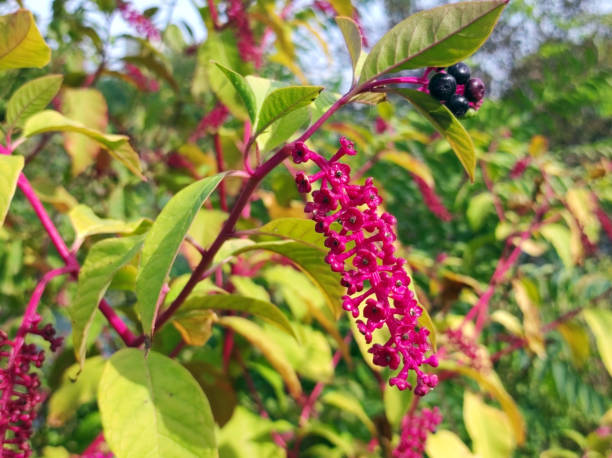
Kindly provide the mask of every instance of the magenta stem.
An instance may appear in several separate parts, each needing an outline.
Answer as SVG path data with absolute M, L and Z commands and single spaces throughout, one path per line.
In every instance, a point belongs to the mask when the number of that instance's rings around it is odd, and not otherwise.
M 310 395 L 307 400 L 304 404 L 300 417 L 299 423 L 301 426 L 305 425 L 309 418 L 311 414 L 315 404 L 323 389 L 326 383 L 323 382 L 318 382 L 313 389 Z M 333 356 L 332 365 L 335 369 L 341 358 L 342 354 L 341 349 L 337 349 Z M 352 333 L 349 332 L 343 341 L 348 345 L 352 339 Z
M 225 165 L 224 166 L 223 152 L 220 135 L 216 132 L 214 135 L 214 146 L 215 154 L 217 165 L 217 173 L 220 173 L 224 171 Z M 225 182 L 221 181 L 219 184 L 219 192 L 220 206 L 223 211 L 228 211 L 225 186 Z
M 77 260 L 68 248 L 32 187 L 29 181 L 24 174 L 21 174 L 18 181 L 18 186 L 27 198 L 60 255 L 64 261 L 69 272 L 77 272 L 80 267 Z M 113 308 L 103 299 L 99 304 L 99 308 L 109 322 L 128 347 L 137 345 L 137 339 L 120 317 L 116 314 Z

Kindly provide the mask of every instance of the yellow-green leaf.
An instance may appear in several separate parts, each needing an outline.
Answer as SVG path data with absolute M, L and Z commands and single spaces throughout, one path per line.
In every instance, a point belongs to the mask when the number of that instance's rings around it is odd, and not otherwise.
M 180 246 L 192 222 L 203 203 L 214 191 L 226 174 L 222 173 L 198 181 L 184 188 L 171 198 L 156 219 L 147 235 L 143 248 L 140 267 L 135 290 L 138 300 L 136 307 L 140 317 L 145 334 L 151 336 L 156 316 L 158 299 L 164 283 L 177 254 Z
M 509 420 L 504 412 L 496 408 L 489 406 L 482 401 L 480 397 L 466 391 L 464 395 L 464 400 L 463 415 L 465 424 L 472 441 L 475 454 L 483 458 L 507 458 L 511 457 L 516 445 Z
M 117 458 L 143 457 L 154 458 L 182 457 L 213 458 L 218 456 L 215 435 L 215 426 L 209 403 L 201 387 L 188 370 L 175 361 L 161 354 L 152 351 L 145 355 L 141 350 L 128 348 L 115 353 L 106 363 L 98 389 L 98 402 L 105 440 Z
M 376 435 L 376 427 L 365 411 L 363 407 L 356 398 L 352 396 L 350 397 L 343 393 L 338 391 L 331 391 L 326 393 L 321 399 L 322 402 L 333 406 L 341 410 L 341 411 L 350 413 L 356 416 L 366 427 L 372 435 Z
M 9 156 L 0 154 L 0 227 L 2 226 L 16 189 L 18 179 L 24 164 L 24 160 L 23 156 Z
M 39 134 L 53 131 L 74 132 L 83 134 L 94 140 L 109 151 L 110 154 L 121 162 L 130 170 L 144 180 L 144 178 L 141 172 L 140 164 L 137 153 L 133 150 L 129 144 L 129 137 L 122 135 L 106 134 L 86 126 L 79 122 L 68 119 L 58 112 L 51 110 L 44 110 L 32 116 L 26 120 L 23 131 L 24 136 L 29 137 Z
M 258 114 L 257 126 L 255 135 L 262 133 L 266 128 L 276 121 L 290 113 L 299 109 L 307 106 L 314 101 L 323 89 L 321 86 L 289 86 L 274 90 L 267 95 Z
M 86 360 L 82 366 L 79 364 L 74 364 L 64 371 L 59 388 L 53 391 L 49 400 L 49 410 L 47 416 L 47 425 L 54 427 L 59 427 L 63 425 L 74 416 L 81 405 L 93 401 L 96 397 L 99 381 L 101 377 L 105 362 L 101 356 L 94 356 Z
M 463 126 L 451 112 L 447 107 L 426 93 L 410 89 L 397 89 L 395 92 L 407 99 L 422 115 L 428 119 L 431 123 L 446 139 L 473 182 L 476 163 L 476 155 L 474 145 L 470 136 Z
M 259 349 L 268 361 L 278 372 L 283 378 L 289 391 L 294 398 L 298 399 L 302 392 L 301 384 L 294 369 L 286 357 L 282 349 L 265 333 L 263 329 L 253 322 L 247 319 L 235 316 L 227 316 L 219 319 L 219 324 L 230 328 L 245 338 L 254 346 Z
M 362 38 L 358 26 L 354 20 L 349 17 L 343 16 L 337 16 L 335 19 L 343 35 L 351 60 L 353 68 L 353 75 L 355 75 L 357 71 L 357 65 L 362 52 Z
M 468 448 L 455 433 L 447 430 L 440 430 L 435 433 L 428 435 L 425 448 L 427 455 L 431 458 L 447 458 L 452 457 L 471 458 L 475 457 Z
M 9 125 L 9 129 L 13 126 L 22 126 L 24 121 L 32 115 L 44 109 L 52 100 L 60 89 L 63 79 L 63 75 L 47 75 L 27 82 L 14 92 L 8 102 L 6 108 L 6 120 Z
M 585 309 L 583 314 L 596 339 L 597 347 L 601 358 L 610 375 L 612 376 L 612 311 L 605 309 Z
M 38 30 L 31 12 L 24 9 L 20 9 L 14 13 L 0 17 L 0 70 L 15 68 L 43 67 L 50 61 L 51 51 Z
M 125 222 L 120 220 L 110 219 L 104 219 L 97 216 L 90 207 L 80 204 L 70 210 L 68 215 L 76 234 L 77 239 L 82 240 L 89 236 L 101 234 L 128 234 L 133 233 L 146 224 L 147 220 L 143 218 L 130 222 Z

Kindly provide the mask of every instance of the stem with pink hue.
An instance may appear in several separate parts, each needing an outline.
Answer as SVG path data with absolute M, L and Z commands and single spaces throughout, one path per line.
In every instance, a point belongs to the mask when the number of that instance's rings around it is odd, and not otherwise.
M 310 395 L 304 404 L 300 417 L 299 422 L 301 426 L 305 425 L 309 418 L 311 414 L 315 404 L 322 391 L 325 384 L 324 382 L 318 382 L 313 389 Z M 332 365 L 335 369 L 341 358 L 342 354 L 340 347 L 335 353 L 332 360 Z M 352 339 L 352 333 L 348 333 L 344 340 L 345 344 L 349 344 Z
M 506 259 L 502 253 L 493 275 L 486 290 L 475 305 L 470 310 L 466 315 L 461 326 L 476 316 L 477 318 L 475 329 L 475 336 L 478 336 L 482 330 L 488 311 L 489 302 L 495 291 L 496 286 L 500 283 L 505 275 L 518 259 L 522 251 L 521 248 L 522 243 L 531 236 L 532 232 L 540 226 L 542 217 L 548 209 L 548 205 L 544 205 L 537 210 L 533 221 L 527 230 L 523 231 L 520 236 L 518 241 L 514 241 L 510 236 L 506 242 L 506 249 L 514 242 L 515 247 Z
M 18 180 L 18 185 L 20 189 L 24 194 L 34 210 L 40 221 L 66 265 L 69 272 L 76 273 L 79 269 L 78 261 L 70 251 L 32 187 L 25 175 L 21 174 Z M 112 307 L 103 299 L 99 304 L 99 308 L 111 325 L 122 339 L 127 346 L 135 346 L 137 339 L 120 317 L 116 313 Z
M 225 167 L 224 162 L 223 155 L 223 151 L 221 143 L 221 139 L 219 133 L 215 133 L 213 138 L 214 140 L 214 144 L 215 156 L 217 164 L 217 173 L 223 172 Z M 221 181 L 218 186 L 219 190 L 220 207 L 224 211 L 228 210 L 226 193 L 225 186 L 225 182 Z

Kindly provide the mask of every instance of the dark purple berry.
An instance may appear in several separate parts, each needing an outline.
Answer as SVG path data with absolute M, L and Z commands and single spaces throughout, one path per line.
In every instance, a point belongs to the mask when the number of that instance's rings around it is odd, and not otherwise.
M 455 78 L 457 84 L 465 84 L 469 81 L 470 77 L 470 69 L 463 61 L 448 67 L 447 72 Z
M 456 88 L 456 82 L 455 78 L 451 75 L 447 73 L 438 73 L 433 76 L 429 82 L 428 88 L 431 95 L 435 98 L 442 101 L 449 100 L 452 95 L 455 94 Z
M 478 78 L 471 78 L 468 82 L 465 88 L 465 95 L 468 100 L 472 102 L 477 102 L 483 99 L 485 92 L 485 86 L 483 82 Z
M 461 117 L 465 115 L 469 108 L 469 103 L 466 97 L 461 95 L 455 94 L 446 102 L 446 104 L 450 111 L 457 117 Z

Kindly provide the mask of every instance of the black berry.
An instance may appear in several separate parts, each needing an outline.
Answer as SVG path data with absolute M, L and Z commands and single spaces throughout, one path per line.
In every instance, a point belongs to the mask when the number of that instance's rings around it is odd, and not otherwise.
M 465 84 L 469 81 L 470 77 L 470 69 L 463 61 L 448 67 L 447 72 L 455 78 L 457 84 Z
M 456 88 L 456 82 L 455 78 L 451 75 L 447 73 L 438 73 L 433 76 L 429 82 L 428 88 L 431 95 L 439 100 L 449 100 L 452 95 L 455 94 Z
M 468 82 L 465 88 L 465 95 L 468 100 L 473 102 L 477 102 L 483 99 L 485 92 L 485 86 L 483 82 L 478 78 L 471 78 Z
M 446 102 L 446 104 L 450 111 L 457 117 L 461 117 L 465 115 L 469 108 L 469 103 L 466 97 L 461 95 L 455 94 Z

